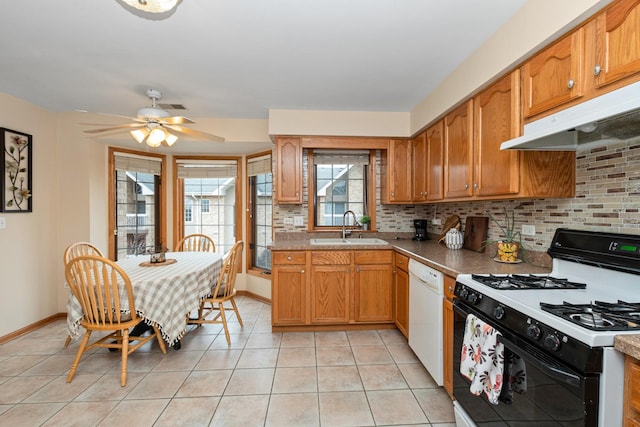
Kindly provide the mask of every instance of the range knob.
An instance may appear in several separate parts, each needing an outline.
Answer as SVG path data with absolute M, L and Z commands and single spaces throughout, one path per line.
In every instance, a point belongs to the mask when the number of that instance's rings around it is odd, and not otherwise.
M 474 305 L 476 305 L 478 302 L 478 295 L 475 293 L 471 292 L 467 297 L 467 301 Z
M 545 337 L 544 342 L 544 346 L 550 350 L 555 351 L 559 350 L 560 344 L 560 339 L 554 334 L 549 334 Z
M 527 335 L 532 338 L 536 340 L 540 339 L 542 334 L 539 326 L 535 324 L 530 324 L 527 328 Z
M 503 306 L 498 306 L 494 308 L 493 313 L 494 317 L 498 320 L 502 320 L 505 316 L 505 310 Z
M 468 295 L 469 294 L 468 289 L 463 287 L 463 288 L 460 289 L 459 294 L 458 296 L 463 299 L 466 299 Z

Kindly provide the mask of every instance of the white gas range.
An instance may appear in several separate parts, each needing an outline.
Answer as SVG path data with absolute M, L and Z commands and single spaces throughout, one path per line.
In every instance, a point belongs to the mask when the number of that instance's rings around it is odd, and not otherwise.
M 640 334 L 640 236 L 558 229 L 548 252 L 553 258 L 553 270 L 548 276 L 508 275 L 458 275 L 454 306 L 456 313 L 454 359 L 460 354 L 465 317 L 470 314 L 476 315 L 501 333 L 506 348 L 526 361 L 528 385 L 526 393 L 516 394 L 506 403 L 491 406 L 486 399 L 470 395 L 468 382 L 456 373 L 459 363 L 454 366 L 454 393 L 457 415 L 466 416 L 478 425 L 515 425 L 522 421 L 535 421 L 543 425 L 622 425 L 622 380 L 624 376 L 623 356 L 612 347 L 617 334 Z M 556 393 L 557 398 L 549 400 L 550 393 Z

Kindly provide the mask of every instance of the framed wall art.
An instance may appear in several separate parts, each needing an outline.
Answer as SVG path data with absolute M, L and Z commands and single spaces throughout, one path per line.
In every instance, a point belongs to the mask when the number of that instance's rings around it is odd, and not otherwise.
M 2 150 L 2 154 L 0 157 L 0 169 L 2 172 L 0 183 L 0 212 L 32 212 L 32 136 L 24 133 L 4 128 L 0 128 L 0 139 Z

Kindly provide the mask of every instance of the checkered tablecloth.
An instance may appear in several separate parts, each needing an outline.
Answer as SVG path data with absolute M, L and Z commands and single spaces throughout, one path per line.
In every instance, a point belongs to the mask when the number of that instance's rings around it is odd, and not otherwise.
M 124 259 L 117 262 L 127 274 L 131 280 L 137 313 L 149 324 L 157 324 L 165 341 L 172 346 L 181 339 L 185 332 L 187 314 L 198 307 L 201 299 L 210 294 L 217 281 L 222 265 L 223 258 L 220 254 L 193 252 L 171 252 L 166 254 L 166 259 L 177 259 L 176 263 L 164 266 L 141 267 L 140 264 L 149 260 L 149 255 L 144 255 Z M 81 306 L 72 293 L 70 292 L 67 305 L 67 323 L 70 336 L 76 339 L 80 336 L 80 324 L 83 314 Z

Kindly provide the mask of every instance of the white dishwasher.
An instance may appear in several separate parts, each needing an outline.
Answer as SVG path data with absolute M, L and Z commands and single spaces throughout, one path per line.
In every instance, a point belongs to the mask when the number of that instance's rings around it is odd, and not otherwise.
M 443 314 L 444 280 L 442 273 L 411 259 L 409 263 L 409 336 L 408 341 L 409 345 L 438 385 L 443 386 Z

